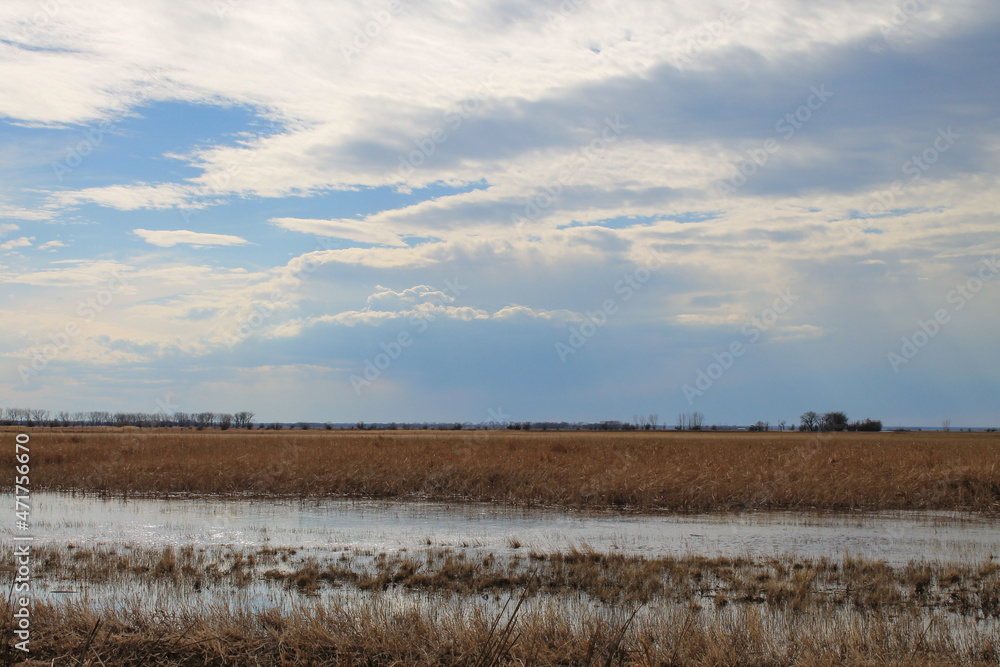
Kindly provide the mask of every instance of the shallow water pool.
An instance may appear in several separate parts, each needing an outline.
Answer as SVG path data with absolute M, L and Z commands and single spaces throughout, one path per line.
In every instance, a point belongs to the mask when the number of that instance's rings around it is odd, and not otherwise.
M 649 556 L 689 554 L 754 557 L 784 554 L 840 558 L 846 553 L 898 564 L 914 560 L 978 562 L 1000 555 L 1000 520 L 977 515 L 943 512 L 826 513 L 778 512 L 682 515 L 621 515 L 504 507 L 469 503 L 391 502 L 326 499 L 321 500 L 181 498 L 177 499 L 138 499 L 106 498 L 90 495 L 37 492 L 32 495 L 31 531 L 36 541 L 58 544 L 215 545 L 293 547 L 320 551 L 367 550 L 374 552 L 442 546 L 488 550 L 498 554 L 531 551 L 548 552 L 576 547 Z M 9 512 L 0 519 L 0 534 L 8 541 L 15 533 Z

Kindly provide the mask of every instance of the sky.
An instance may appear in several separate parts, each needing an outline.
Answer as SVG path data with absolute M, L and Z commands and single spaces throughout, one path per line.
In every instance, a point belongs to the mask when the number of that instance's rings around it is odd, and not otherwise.
M 365 1 L 153 0 L 149 2 L 4 0 L 0 16 L 0 406 L 144 412 L 253 411 L 265 421 L 596 421 L 654 414 L 671 426 L 679 413 L 701 412 L 707 424 L 795 421 L 807 410 L 881 419 L 887 425 L 1000 426 L 999 266 L 1000 131 L 1000 5 L 992 0 L 732 0 L 694 3 L 669 0 L 381 0 Z

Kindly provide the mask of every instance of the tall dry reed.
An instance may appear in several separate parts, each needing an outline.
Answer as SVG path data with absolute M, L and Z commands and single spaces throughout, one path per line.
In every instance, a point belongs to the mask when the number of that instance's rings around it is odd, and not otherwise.
M 286 612 L 275 609 L 255 609 L 239 603 L 154 612 L 140 602 L 126 598 L 107 608 L 84 602 L 36 604 L 32 610 L 32 663 L 36 665 L 273 665 L 460 666 L 525 665 L 638 666 L 822 667 L 836 665 L 896 666 L 901 665 L 995 665 L 1000 655 L 1000 635 L 995 627 L 958 626 L 938 616 L 857 613 L 804 615 L 787 611 L 775 612 L 749 607 L 708 615 L 676 607 L 654 608 L 625 607 L 610 615 L 584 610 L 568 610 L 560 605 L 510 606 L 502 614 L 471 612 L 453 604 L 392 609 L 376 603 L 304 604 Z M 0 618 L 10 619 L 12 609 L 6 600 L 0 601 Z

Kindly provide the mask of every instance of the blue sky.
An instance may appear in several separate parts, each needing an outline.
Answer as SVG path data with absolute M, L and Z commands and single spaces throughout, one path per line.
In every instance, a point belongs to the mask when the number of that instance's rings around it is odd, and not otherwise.
M 0 13 L 0 405 L 69 410 L 255 411 L 262 421 L 604 420 L 657 412 L 664 423 L 695 409 L 710 423 L 794 420 L 805 410 L 838 410 L 895 424 L 986 426 L 1000 424 L 998 218 L 1000 196 L 1000 7 L 994 2 L 741 0 L 699 3 L 583 1 L 357 2 L 198 0 L 157 3 L 8 1 Z

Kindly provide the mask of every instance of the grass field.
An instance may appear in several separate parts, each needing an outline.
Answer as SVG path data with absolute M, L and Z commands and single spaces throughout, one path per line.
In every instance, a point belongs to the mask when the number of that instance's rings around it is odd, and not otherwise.
M 993 433 L 757 433 L 429 431 L 290 431 L 66 430 L 32 429 L 31 434 L 32 488 L 158 495 L 181 494 L 340 496 L 397 499 L 471 500 L 505 504 L 644 511 L 721 511 L 755 509 L 825 509 L 850 510 L 935 509 L 996 513 L 1000 510 L 1000 435 Z
M 439 666 L 485 667 L 494 665 L 607 667 L 625 665 L 639 667 L 697 666 L 760 667 L 823 667 L 839 665 L 882 667 L 947 665 L 962 666 L 996 665 L 1000 652 L 997 631 L 962 631 L 940 615 L 905 615 L 865 612 L 807 615 L 788 610 L 774 613 L 754 607 L 735 608 L 725 615 L 706 615 L 683 609 L 645 609 L 634 619 L 627 608 L 610 615 L 583 610 L 568 613 L 557 606 L 536 605 L 518 608 L 516 599 L 502 615 L 466 613 L 454 602 L 415 605 L 411 610 L 392 610 L 372 601 L 332 605 L 307 602 L 291 610 L 256 610 L 240 603 L 204 608 L 191 607 L 174 612 L 151 611 L 126 598 L 112 608 L 89 604 L 36 604 L 33 615 L 34 649 L 30 665 L 293 666 Z M 10 617 L 10 604 L 0 599 L 0 615 Z

